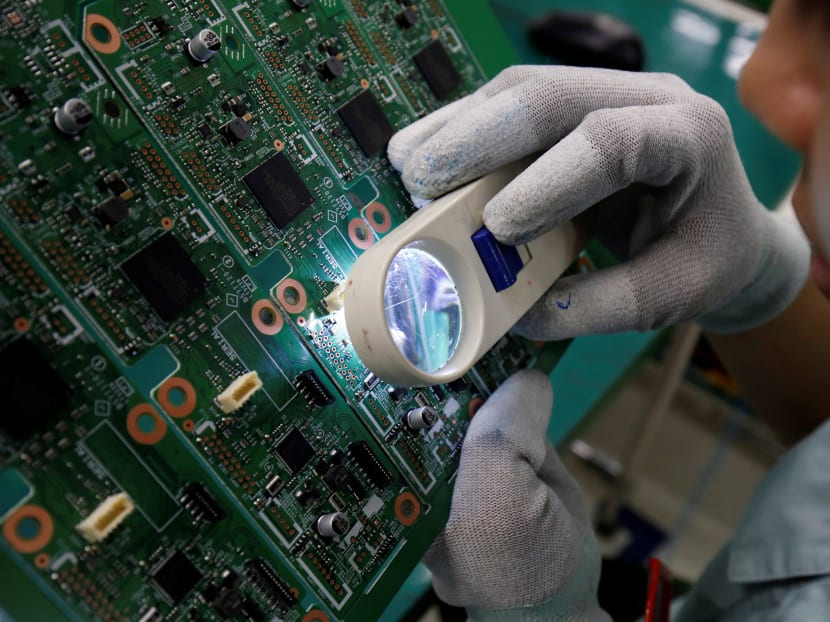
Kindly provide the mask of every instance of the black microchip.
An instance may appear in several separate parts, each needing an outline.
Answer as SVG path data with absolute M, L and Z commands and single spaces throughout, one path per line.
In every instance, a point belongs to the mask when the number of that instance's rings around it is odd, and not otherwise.
M 452 91 L 458 87 L 462 80 L 461 76 L 455 68 L 441 42 L 436 40 L 432 42 L 413 56 L 413 60 L 425 79 L 428 85 L 437 99 L 442 100 L 448 97 Z
M 365 90 L 338 110 L 337 113 L 366 156 L 371 157 L 377 154 L 384 149 L 395 130 L 384 114 L 380 106 L 369 91 Z
M 167 321 L 171 321 L 204 292 L 208 284 L 204 276 L 179 243 L 171 233 L 165 234 L 135 254 L 122 264 L 122 268 L 129 279 L 160 317 Z
M 0 351 L 0 395 L 3 395 L 4 403 L 0 411 L 0 429 L 13 440 L 22 441 L 30 437 L 45 420 L 57 410 L 66 405 L 69 400 L 69 391 L 67 385 L 46 359 L 29 340 L 24 337 L 17 339 Z
M 203 123 L 196 128 L 198 132 L 203 139 L 207 139 L 212 135 L 212 131 L 208 123 Z
M 180 602 L 197 584 L 201 579 L 203 575 L 183 552 L 177 549 L 153 571 L 151 578 L 153 582 L 164 595 L 174 604 Z
M 298 429 L 294 428 L 276 445 L 276 452 L 293 475 L 299 472 L 311 459 L 315 453 L 313 449 Z
M 128 217 L 129 213 L 129 208 L 125 200 L 117 196 L 109 199 L 97 206 L 95 213 L 98 218 L 104 226 L 108 229 L 120 223 Z
M 314 201 L 314 197 L 297 174 L 284 154 L 279 152 L 245 176 L 243 180 L 260 204 L 277 227 L 284 228 L 311 205 Z

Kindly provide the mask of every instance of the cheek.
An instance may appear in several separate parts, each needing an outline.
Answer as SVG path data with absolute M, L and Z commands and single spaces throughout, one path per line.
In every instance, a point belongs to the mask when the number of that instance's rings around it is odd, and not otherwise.
M 815 222 L 817 238 L 816 242 L 820 245 L 825 256 L 830 256 L 830 102 L 827 102 L 816 131 L 811 145 L 809 187 L 810 199 L 809 203 L 813 212 L 812 217 Z

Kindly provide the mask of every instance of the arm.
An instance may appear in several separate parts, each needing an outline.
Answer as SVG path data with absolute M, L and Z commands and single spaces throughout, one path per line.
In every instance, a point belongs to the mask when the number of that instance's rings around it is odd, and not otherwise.
M 830 304 L 817 289 L 812 280 L 808 280 L 796 299 L 783 313 L 772 320 L 748 331 L 726 335 L 708 334 L 708 338 L 727 368 L 734 376 L 749 402 L 785 444 L 794 444 L 811 432 L 830 416 L 830 380 L 827 375 L 827 366 L 830 361 Z

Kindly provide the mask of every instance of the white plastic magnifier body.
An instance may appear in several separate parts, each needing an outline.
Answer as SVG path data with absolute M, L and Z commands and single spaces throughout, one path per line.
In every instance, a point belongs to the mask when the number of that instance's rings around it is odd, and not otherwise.
M 347 280 L 343 300 L 347 330 L 357 354 L 369 370 L 384 381 L 395 386 L 426 386 L 446 383 L 461 377 L 520 319 L 566 269 L 584 245 L 586 237 L 574 223 L 566 223 L 517 248 L 523 264 L 513 285 L 497 292 L 471 236 L 483 227 L 483 209 L 494 195 L 529 165 L 532 159 L 525 159 L 491 173 L 428 204 L 362 254 L 355 263 Z M 450 343 L 445 343 L 446 360 L 436 365 L 417 365 L 404 352 L 403 340 L 416 338 L 388 325 L 389 297 L 387 276 L 393 263 L 399 264 L 401 251 L 405 251 L 401 257 L 417 256 L 429 258 L 426 262 L 414 263 L 415 269 L 433 268 L 432 272 L 450 277 L 444 287 L 451 290 L 445 297 L 456 298 L 460 307 L 450 320 L 458 334 L 449 336 Z M 429 286 L 429 274 L 412 274 L 415 280 L 405 294 L 411 294 L 413 289 Z M 437 295 L 434 291 L 422 300 L 410 295 L 415 313 Z M 428 322 L 421 330 L 432 330 Z M 422 335 L 417 338 L 432 338 L 436 335 Z

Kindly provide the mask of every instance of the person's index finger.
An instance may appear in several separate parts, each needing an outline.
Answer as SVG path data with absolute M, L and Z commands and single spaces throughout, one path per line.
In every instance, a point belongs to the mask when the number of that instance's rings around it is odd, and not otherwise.
M 398 172 L 402 171 L 406 161 L 416 149 L 438 131 L 445 126 L 447 122 L 461 112 L 465 108 L 476 104 L 476 95 L 470 95 L 444 106 L 395 133 L 390 140 L 387 147 L 387 155 L 392 165 Z
M 513 92 L 508 90 L 467 111 L 453 119 L 417 148 L 404 165 L 402 178 L 407 189 L 415 195 L 434 198 L 497 169 L 502 166 L 541 149 L 539 142 L 523 105 Z

